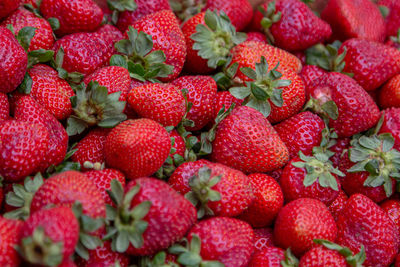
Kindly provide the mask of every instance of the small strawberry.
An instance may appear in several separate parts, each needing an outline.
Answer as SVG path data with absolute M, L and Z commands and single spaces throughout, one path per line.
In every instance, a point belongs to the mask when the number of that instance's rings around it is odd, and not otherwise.
M 283 249 L 276 247 L 270 246 L 272 247 L 267 247 L 261 250 L 254 253 L 248 266 L 251 267 L 266 267 L 281 266 L 281 261 L 282 263 L 285 259 L 285 252 Z
M 392 78 L 383 86 L 379 92 L 379 106 L 382 108 L 388 108 L 393 107 L 400 108 L 400 73 Z
M 7 95 L 3 93 L 0 93 L 0 121 L 7 120 L 9 117 L 10 107 Z
M 400 201 L 398 200 L 386 200 L 386 201 L 380 204 L 380 207 L 386 212 L 389 217 L 394 223 L 399 233 L 400 233 Z
M 253 229 L 254 231 L 254 243 L 255 251 L 260 251 L 268 247 L 273 247 L 275 246 L 273 240 L 273 229 L 271 228 L 256 228 L 258 229 Z
M 379 131 L 379 133 L 390 133 L 393 137 L 395 141 L 394 144 L 394 148 L 400 151 L 400 108 L 389 108 L 391 109 L 386 109 L 384 112 L 384 120 L 382 125 Z
M 15 249 L 20 240 L 20 236 L 21 228 L 23 223 L 21 221 L 8 219 L 0 217 L 0 235 L 1 239 L 0 246 L 0 266 L 15 267 L 20 266 L 20 258 L 18 253 Z
M 342 190 L 340 190 L 338 195 L 334 200 L 329 206 L 327 206 L 329 211 L 330 211 L 335 220 L 336 221 L 338 217 L 346 205 L 347 203 L 348 197 L 344 191 Z

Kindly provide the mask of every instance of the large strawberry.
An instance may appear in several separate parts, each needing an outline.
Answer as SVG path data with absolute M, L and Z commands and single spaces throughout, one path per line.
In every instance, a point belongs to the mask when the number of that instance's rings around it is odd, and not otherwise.
M 394 146 L 394 148 L 400 151 L 400 108 L 389 108 L 391 109 L 386 109 L 384 112 L 384 120 L 381 128 L 380 129 L 379 133 L 390 133 L 393 137 L 395 141 Z
M 338 234 L 336 242 L 340 245 L 350 248 L 354 253 L 358 253 L 362 245 L 365 247 L 366 255 L 365 266 L 388 266 L 394 259 L 397 253 L 399 246 L 399 238 L 397 230 L 394 224 L 385 212 L 376 204 L 366 196 L 358 194 L 351 196 L 346 206 L 337 220 Z
M 215 139 L 213 143 L 213 151 L 211 157 L 214 161 L 233 167 L 246 173 L 259 172 L 265 172 L 277 169 L 283 167 L 289 159 L 288 150 L 276 132 L 265 117 L 261 113 L 250 107 L 242 106 L 233 110 L 231 114 L 222 121 L 218 126 Z
M 381 108 L 385 108 L 394 107 L 400 108 L 400 73 L 392 78 L 383 86 L 379 92 L 379 105 Z
M 20 266 L 20 259 L 17 251 L 15 248 L 20 240 L 20 234 L 21 228 L 23 223 L 20 221 L 8 219 L 0 217 L 0 235 L 1 239 L 0 246 L 0 265 L 10 267 L 15 267 Z
M 0 93 L 0 121 L 1 121 L 5 120 L 9 118 L 10 107 L 7 95 L 3 93 Z

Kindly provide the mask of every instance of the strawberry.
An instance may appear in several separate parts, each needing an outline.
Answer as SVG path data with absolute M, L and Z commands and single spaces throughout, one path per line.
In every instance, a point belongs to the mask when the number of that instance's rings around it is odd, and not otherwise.
M 395 141 L 394 146 L 394 148 L 400 151 L 400 118 L 399 113 L 400 115 L 400 109 L 398 108 L 389 108 L 391 109 L 386 109 L 384 112 L 384 120 L 381 128 L 379 132 L 380 133 L 390 133 L 393 137 Z
M 108 236 L 113 238 L 112 244 L 112 249 L 121 253 L 126 251 L 130 255 L 150 255 L 156 252 L 167 248 L 175 242 L 181 239 L 190 228 L 196 222 L 196 211 L 193 205 L 164 182 L 157 179 L 144 177 L 136 179 L 127 184 L 124 195 L 122 185 L 116 181 L 112 181 L 110 195 L 117 207 L 113 214 Z
M 219 112 L 224 106 L 224 111 L 228 110 L 229 106 L 230 108 L 232 104 L 235 104 L 235 107 L 239 107 L 243 102 L 243 101 L 244 100 L 235 98 L 229 91 L 218 91 L 216 95 L 215 105 L 214 109 L 214 113 L 213 117 L 214 119 L 217 118 Z
M 187 127 L 186 129 L 190 131 L 194 131 L 202 129 L 205 125 L 213 119 L 217 90 L 217 85 L 213 78 L 209 76 L 202 76 L 198 75 L 194 76 L 182 76 L 171 82 L 181 90 L 186 89 L 188 91 L 186 95 L 188 102 L 192 103 L 191 107 L 185 119 L 192 120 L 194 123 L 194 127 Z
M 362 245 L 365 247 L 366 255 L 365 266 L 388 266 L 394 259 L 397 253 L 399 246 L 399 239 L 395 225 L 381 208 L 366 196 L 359 194 L 354 194 L 349 199 L 346 206 L 337 220 L 338 234 L 336 241 L 339 245 L 348 247 L 355 253 L 359 252 Z
M 184 139 L 179 134 L 176 130 L 172 130 L 169 134 L 171 139 L 174 139 L 172 149 L 174 149 L 176 150 L 172 153 L 170 153 L 171 158 L 174 159 L 174 156 L 177 155 L 181 156 L 183 158 L 185 157 L 185 153 L 186 147 Z
M 386 37 L 395 36 L 397 35 L 398 30 L 400 27 L 400 21 L 398 15 L 397 15 L 400 11 L 400 6 L 398 2 L 394 0 L 378 0 L 378 4 L 380 8 L 383 6 L 387 8 L 388 8 L 389 13 L 388 14 L 385 18 L 386 26 Z
M 136 120 L 128 120 L 123 122 L 114 128 L 107 137 L 105 148 L 105 157 L 107 165 L 117 169 L 125 173 L 127 179 L 133 179 L 153 174 L 162 166 L 169 154 L 171 147 L 171 141 L 168 133 L 161 125 L 154 121 L 149 119 L 138 119 Z
M 0 3 L 0 20 L 1 20 L 8 17 L 12 12 L 18 8 L 22 1 L 20 0 L 1 0 Z
M 44 18 L 48 19 L 53 18 L 57 19 L 60 27 L 54 32 L 58 35 L 65 35 L 80 32 L 90 32 L 96 30 L 100 25 L 103 19 L 103 13 L 100 7 L 96 3 L 91 0 L 76 0 L 73 2 L 65 0 L 42 0 L 39 9 Z
M 329 206 L 327 206 L 329 211 L 330 211 L 335 220 L 336 221 L 338 217 L 346 205 L 348 198 L 348 197 L 344 191 L 342 190 L 340 190 L 338 195 Z
M 254 245 L 255 251 L 260 251 L 268 247 L 273 247 L 275 246 L 273 240 L 273 229 L 271 228 L 257 228 L 252 230 L 254 230 Z
M 339 167 L 340 161 L 342 157 L 346 152 L 351 140 L 350 138 L 337 138 L 335 144 L 329 148 L 329 150 L 335 153 L 330 159 L 331 162 L 333 167 Z
M 267 247 L 262 250 L 258 251 L 254 253 L 248 266 L 251 267 L 264 267 L 281 266 L 281 262 L 285 260 L 285 252 L 283 249 L 276 247 L 270 246 L 272 247 Z
M 382 108 L 386 108 L 395 107 L 400 108 L 400 73 L 392 78 L 383 86 L 379 92 L 379 106 Z
M 309 89 L 310 97 L 314 98 L 318 102 L 319 110 L 323 109 L 322 113 L 327 112 L 334 115 L 330 115 L 329 127 L 334 129 L 339 137 L 348 137 L 360 132 L 364 131 L 374 126 L 379 119 L 379 110 L 373 99 L 369 96 L 367 92 L 352 79 L 346 75 L 334 72 L 326 74 L 315 81 Z M 336 109 L 337 109 L 338 114 L 334 114 Z
M 394 266 L 395 267 L 400 267 L 400 255 L 399 253 L 395 259 Z
M 11 31 L 4 27 L 0 27 L 0 42 L 1 46 L 0 53 L 0 84 L 2 84 L 0 92 L 4 93 L 8 93 L 16 89 L 19 84 L 23 81 L 27 66 L 28 60 L 27 54 L 24 49 L 18 42 Z M 3 12 L 3 8 L 0 8 L 1 9 Z
M 238 217 L 241 219 L 249 223 L 253 227 L 263 227 L 271 225 L 279 211 L 283 206 L 284 195 L 281 188 L 275 179 L 265 174 L 257 173 L 248 175 L 255 197 L 251 205 Z
M 247 37 L 246 41 L 257 41 L 261 42 L 268 43 L 267 37 L 262 33 L 260 32 L 249 32 L 247 33 Z
M 323 120 L 319 116 L 307 111 L 299 113 L 276 125 L 274 127 L 281 139 L 285 144 L 289 151 L 290 158 L 296 157 L 299 153 L 299 151 L 306 155 L 311 155 L 313 147 L 317 146 L 321 143 L 322 137 L 322 132 L 325 127 Z
M 3 93 L 0 93 L 0 121 L 7 120 L 9 117 L 9 103 L 7 95 Z
M 153 84 L 149 84 L 132 88 L 128 95 L 127 99 L 130 106 L 140 117 L 151 119 L 159 123 L 164 126 L 177 126 L 185 114 L 185 99 L 182 93 L 178 87 L 172 84 L 163 84 L 155 83 Z
M 7 219 L 3 217 L 0 217 L 0 234 L 1 238 L 0 247 L 0 265 L 10 267 L 15 267 L 20 266 L 20 259 L 18 253 L 15 249 L 16 245 L 20 242 L 20 235 L 21 229 L 23 222 L 16 220 Z
M 289 159 L 288 150 L 266 118 L 261 113 L 250 107 L 242 106 L 233 110 L 231 114 L 222 121 L 218 126 L 215 139 L 213 143 L 213 150 L 211 156 L 212 160 L 233 167 L 246 173 L 265 172 L 277 169 L 283 167 Z M 246 135 L 246 139 L 242 138 Z M 225 151 L 231 151 L 228 153 Z
M 21 238 L 20 251 L 26 262 L 34 264 L 49 266 L 56 266 L 73 254 L 79 238 L 79 224 L 74 214 L 70 208 L 66 207 L 54 207 L 52 208 L 40 210 L 32 214 L 22 226 L 21 231 Z
M 394 223 L 396 227 L 398 232 L 400 233 L 400 201 L 398 200 L 386 200 L 386 201 L 380 204 L 380 207 L 386 212 L 389 217 Z
M 190 241 L 193 237 L 195 235 L 199 236 L 202 242 L 200 253 L 201 257 L 206 260 L 216 260 L 221 262 L 227 267 L 245 267 L 249 262 L 254 249 L 253 244 L 254 234 L 250 225 L 238 219 L 223 217 L 215 217 L 206 220 L 202 220 L 193 227 L 188 234 L 188 240 Z
M 129 256 L 116 252 L 111 249 L 111 241 L 104 241 L 102 246 L 92 250 L 89 250 L 89 260 L 81 260 L 77 261 L 77 266 L 84 267 L 98 267 L 117 266 L 117 262 L 119 267 L 127 267 L 129 263 Z
M 325 8 L 321 13 L 321 18 L 326 21 L 331 25 L 333 32 L 332 40 L 333 39 L 345 40 L 351 38 L 360 38 L 375 41 L 383 41 L 385 36 L 385 25 L 384 20 L 377 6 L 372 2 L 368 0 L 329 0 L 329 1 Z
M 329 38 L 332 33 L 332 29 L 330 28 L 329 24 L 317 17 L 306 4 L 299 0 L 279 0 L 275 1 L 268 1 L 264 4 L 260 6 L 258 11 L 254 15 L 252 23 L 252 27 L 257 30 L 264 30 L 268 38 L 277 46 L 283 49 L 291 51 L 296 51 L 303 50 L 313 45 L 324 41 Z
M 335 222 L 332 216 L 324 204 L 319 200 L 307 198 L 300 198 L 291 202 L 282 208 L 279 213 L 275 222 L 274 235 L 275 244 L 282 248 L 286 248 L 290 247 L 293 252 L 296 256 L 300 256 L 317 245 L 313 243 L 313 239 L 319 238 L 331 241 L 336 240 L 337 230 Z
M 325 71 L 325 70 L 315 65 L 305 65 L 305 67 L 304 65 L 300 74 L 301 78 L 302 78 L 305 85 L 306 90 L 306 94 L 307 92 L 308 87 L 312 85 L 313 81 L 321 77 L 328 72 Z
M 11 120 L 6 120 L 1 122 L 0 123 L 0 175 L 6 180 L 4 181 L 13 182 L 18 181 L 32 173 L 40 167 L 46 157 L 49 141 L 49 133 L 44 126 L 30 122 Z

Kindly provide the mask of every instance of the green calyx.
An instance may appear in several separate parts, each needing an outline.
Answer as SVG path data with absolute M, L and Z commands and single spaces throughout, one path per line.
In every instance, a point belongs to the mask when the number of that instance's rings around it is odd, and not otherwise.
M 230 50 L 235 46 L 245 41 L 247 37 L 245 33 L 236 32 L 236 28 L 232 25 L 228 16 L 222 11 L 219 12 L 207 10 L 204 16 L 205 25 L 201 24 L 196 26 L 196 33 L 191 35 L 191 39 L 195 41 L 193 49 L 198 51 L 198 55 L 207 61 L 207 66 L 213 69 L 224 66 L 231 59 L 231 54 Z
M 141 32 L 129 25 L 129 29 L 127 33 L 128 39 L 121 40 L 115 44 L 115 49 L 122 55 L 113 55 L 110 60 L 110 65 L 123 67 L 129 70 L 131 78 L 132 78 L 142 81 L 160 82 L 157 78 L 164 78 L 173 73 L 174 67 L 165 63 L 166 57 L 162 50 L 157 50 L 150 52 L 153 48 L 153 41 L 151 35 Z
M 290 247 L 284 252 L 285 259 L 280 262 L 282 267 L 298 267 L 299 265 L 299 261 L 294 255 L 291 251 Z
M 338 107 L 334 101 L 328 97 L 321 97 L 320 99 L 316 99 L 311 96 L 310 95 L 310 100 L 306 103 L 303 109 L 303 111 L 308 110 L 310 110 L 320 115 L 326 124 L 329 122 L 329 119 L 336 120 L 338 119 L 339 115 Z
M 21 219 L 25 220 L 29 217 L 30 213 L 30 208 L 33 197 L 35 193 L 44 183 L 42 175 L 39 173 L 37 173 L 32 180 L 30 176 L 24 179 L 24 186 L 17 183 L 13 183 L 13 190 L 7 193 L 6 198 L 6 203 L 12 207 L 16 207 L 18 208 L 2 215 L 6 218 L 13 219 Z
M 139 262 L 139 267 L 178 267 L 181 266 L 177 264 L 172 262 L 167 261 L 167 256 L 165 252 L 163 251 L 158 253 L 152 258 L 148 257 L 142 257 Z
M 56 166 L 54 165 L 49 166 L 46 170 L 45 174 L 44 174 L 46 178 L 51 176 L 57 173 L 59 173 L 72 170 L 79 171 L 81 170 L 81 166 L 80 163 L 76 162 L 70 161 L 70 159 L 77 150 L 75 147 L 76 147 L 77 143 L 73 143 L 75 144 L 70 145 L 66 154 L 62 162 Z
M 23 258 L 29 263 L 44 266 L 57 266 L 62 263 L 63 257 L 63 242 L 55 242 L 50 239 L 45 233 L 43 228 L 39 226 L 33 232 L 32 236 L 27 237 L 22 239 L 20 247 L 17 247 L 17 249 Z
M 207 1 L 203 0 L 169 0 L 169 1 L 171 8 L 175 14 L 183 23 L 187 21 L 188 19 L 201 12 L 201 11 L 205 6 Z
M 345 257 L 346 261 L 349 265 L 349 266 L 356 267 L 360 267 L 364 266 L 363 264 L 366 258 L 366 255 L 364 246 L 361 246 L 360 252 L 358 254 L 354 255 L 350 249 L 346 247 L 343 247 L 339 245 L 329 241 L 321 239 L 313 239 L 314 243 L 321 245 L 331 250 L 337 251 L 338 252 L 343 256 Z
M 280 20 L 282 16 L 282 13 L 276 11 L 276 3 L 277 2 L 273 1 L 268 4 L 266 11 L 262 6 L 258 6 L 258 10 L 263 14 L 263 17 L 260 23 L 262 28 L 263 28 L 266 35 L 270 43 L 274 43 L 274 38 L 271 32 L 270 33 L 270 28 L 272 25 Z
M 150 201 L 145 201 L 131 208 L 131 203 L 135 195 L 139 192 L 140 188 L 139 184 L 134 187 L 124 195 L 124 190 L 120 182 L 116 180 L 111 180 L 111 191 L 107 191 L 110 197 L 115 204 L 117 208 L 107 205 L 107 220 L 108 222 L 107 233 L 103 240 L 113 239 L 111 244 L 112 250 L 121 253 L 125 252 L 128 248 L 130 244 L 136 248 L 142 247 L 144 241 L 142 236 L 148 226 L 148 222 L 142 219 L 146 216 L 150 209 L 152 204 Z
M 107 0 L 107 4 L 109 8 L 112 12 L 111 19 L 111 21 L 114 25 L 117 24 L 119 13 L 125 11 L 134 11 L 137 9 L 137 5 L 135 1 L 133 0 Z
M 108 95 L 108 90 L 105 86 L 100 86 L 97 81 L 91 81 L 86 87 L 84 83 L 81 83 L 76 89 L 76 95 L 70 97 L 74 114 L 69 117 L 67 123 L 67 132 L 70 136 L 82 133 L 86 128 L 97 125 L 97 126 L 105 128 L 110 128 L 114 127 L 121 122 L 126 119 L 126 115 L 123 112 L 125 108 L 126 102 L 119 100 L 121 92 L 116 92 Z
M 260 62 L 255 64 L 255 70 L 248 67 L 241 68 L 240 71 L 254 81 L 246 82 L 246 86 L 229 88 L 229 91 L 233 96 L 239 99 L 245 99 L 243 105 L 251 107 L 261 112 L 265 117 L 269 116 L 271 109 L 270 100 L 276 107 L 282 107 L 283 103 L 282 93 L 284 88 L 290 85 L 292 81 L 281 79 L 282 75 L 277 69 L 279 65 L 279 62 L 272 70 L 268 70 L 269 67 L 265 57 L 262 57 Z
M 217 201 L 221 200 L 221 194 L 217 191 L 212 189 L 216 184 L 220 182 L 222 176 L 211 177 L 211 169 L 205 166 L 200 168 L 197 174 L 193 176 L 189 179 L 189 185 L 192 191 L 185 194 L 185 198 L 189 200 L 194 206 L 200 206 L 198 210 L 197 217 L 201 218 L 206 215 L 214 215 L 214 212 L 206 205 L 210 201 Z
M 391 36 L 390 39 L 392 42 L 399 45 L 399 48 L 397 49 L 400 49 L 400 27 L 399 29 L 396 36 Z

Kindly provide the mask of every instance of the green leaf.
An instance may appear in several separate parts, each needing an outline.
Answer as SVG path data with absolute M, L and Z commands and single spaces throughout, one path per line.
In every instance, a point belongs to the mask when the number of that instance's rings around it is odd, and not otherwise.
M 250 89 L 247 87 L 233 87 L 229 89 L 229 91 L 235 98 L 239 99 L 243 99 L 250 95 L 251 93 Z
M 202 260 L 201 256 L 195 253 L 189 252 L 184 252 L 177 258 L 178 263 L 182 264 L 186 266 L 194 266 L 200 264 L 200 263 Z
M 128 65 L 125 58 L 123 56 L 119 55 L 113 55 L 110 60 L 110 66 L 118 66 L 123 67 L 127 69 L 128 69 Z
M 126 11 L 134 11 L 137 9 L 137 5 L 135 1 L 133 0 L 107 0 L 108 7 L 113 11 L 117 11 L 121 12 Z
M 24 78 L 22 82 L 18 87 L 18 91 L 25 94 L 30 94 L 32 86 L 33 81 L 27 71 L 24 76 Z
M 266 117 L 268 117 L 270 113 L 271 109 L 271 107 L 268 101 L 264 102 L 265 101 L 261 101 L 254 99 L 252 99 L 245 105 L 251 107 L 257 110 L 261 113 Z
M 36 29 L 38 28 L 30 27 L 24 27 L 18 32 L 17 39 L 20 44 L 25 50 L 26 51 L 28 50 L 32 39 L 34 37 Z
M 257 80 L 257 76 L 256 71 L 255 71 L 251 68 L 247 67 L 243 67 L 241 68 L 240 69 L 240 70 L 244 75 L 253 80 Z
M 60 27 L 60 23 L 58 19 L 53 17 L 49 18 L 47 20 L 49 23 L 53 31 L 57 31 Z
M 129 241 L 128 234 L 123 232 L 119 232 L 117 235 L 115 243 L 116 247 L 116 251 L 120 253 L 123 253 L 128 249 L 130 241 L 129 243 Z
M 338 110 L 336 103 L 332 100 L 330 101 L 328 101 L 323 104 L 322 105 L 321 107 L 323 111 L 327 113 L 330 118 L 334 120 L 337 120 L 339 115 Z
M 258 100 L 262 101 L 266 101 L 269 97 L 269 95 L 260 87 L 256 84 L 255 83 L 251 83 L 251 87 L 250 87 L 252 95 Z
M 283 105 L 283 99 L 282 95 L 283 91 L 282 89 L 275 89 L 272 94 L 270 99 L 273 104 L 278 107 L 282 107 Z
M 380 140 L 374 136 L 373 137 L 361 136 L 358 141 L 360 145 L 361 145 L 366 148 L 370 149 L 375 150 L 380 147 Z

